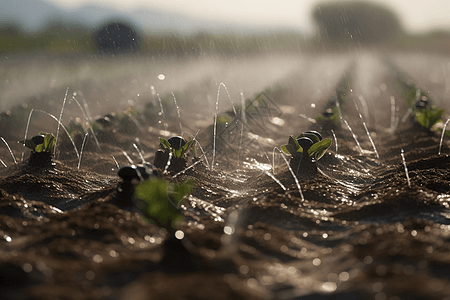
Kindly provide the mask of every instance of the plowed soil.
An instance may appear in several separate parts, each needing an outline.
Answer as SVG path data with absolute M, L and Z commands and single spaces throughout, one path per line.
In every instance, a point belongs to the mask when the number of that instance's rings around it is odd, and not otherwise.
M 183 94 L 180 119 L 175 109 L 164 116 L 156 114 L 154 119 L 140 119 L 124 128 L 118 123 L 96 130 L 100 150 L 90 134 L 80 161 L 68 140 L 62 136 L 58 143 L 59 150 L 50 167 L 35 168 L 26 164 L 30 151 L 15 142 L 22 139 L 27 117 L 17 126 L 8 124 L 6 138 L 18 162 L 14 163 L 5 146 L 0 157 L 6 166 L 0 172 L 0 285 L 2 299 L 377 299 L 450 299 L 450 170 L 450 152 L 446 137 L 439 154 L 440 134 L 423 129 L 410 117 L 401 120 L 408 110 L 395 84 L 395 70 L 381 58 L 371 54 L 355 60 L 354 67 L 349 56 L 337 56 L 342 62 L 331 67 L 337 76 L 324 76 L 331 60 L 316 58 L 317 70 L 312 62 L 280 82 L 280 88 L 272 86 L 268 93 L 282 114 L 278 117 L 263 116 L 265 123 L 250 131 L 256 135 L 235 153 L 217 143 L 216 154 L 211 146 L 202 161 L 179 176 L 165 175 L 168 180 L 179 181 L 189 178 L 195 179 L 195 189 L 180 208 L 185 217 L 176 229 L 185 232 L 183 242 L 176 241 L 164 230 L 142 221 L 136 209 L 119 207 L 112 201 L 119 181 L 115 159 L 120 166 L 130 164 L 123 151 L 136 163 L 142 162 L 136 146 L 148 162 L 152 162 L 159 143 L 157 138 L 180 134 L 180 129 L 195 135 L 206 150 L 213 141 L 211 127 L 214 117 L 196 96 L 202 92 L 193 88 Z M 315 179 L 297 183 L 279 151 L 274 148 L 286 143 L 289 134 L 297 135 L 309 129 L 317 130 L 334 142 L 319 163 L 319 172 Z M 352 77 L 352 89 L 338 125 L 329 129 L 300 116 L 316 117 L 335 88 L 314 90 L 320 81 L 334 87 L 342 76 Z M 30 137 L 48 125 L 46 117 L 36 115 L 29 132 Z M 230 103 L 222 89 L 219 113 Z M 306 78 L 316 83 L 306 88 Z M 150 100 L 159 108 L 156 96 Z M 81 150 L 81 139 L 74 144 Z M 402 59 L 396 61 L 401 71 Z M 365 98 L 367 111 L 360 98 Z

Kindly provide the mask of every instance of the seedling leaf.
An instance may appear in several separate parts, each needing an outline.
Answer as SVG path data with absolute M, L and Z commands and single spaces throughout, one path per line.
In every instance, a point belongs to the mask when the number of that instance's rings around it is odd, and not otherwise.
M 172 148 L 173 153 L 176 158 L 180 158 L 181 157 L 183 153 L 183 149 L 182 148 L 174 149 Z
M 162 138 L 159 138 L 160 143 L 165 147 L 165 148 L 170 150 L 171 148 L 171 147 L 170 143 L 166 140 Z
M 159 226 L 170 230 L 170 229 L 175 227 L 183 217 L 181 211 L 174 204 L 178 206 L 181 204 L 185 196 L 191 193 L 194 186 L 194 180 L 190 179 L 180 184 L 171 183 L 161 178 L 152 178 L 138 185 L 135 192 L 136 197 L 140 200 L 137 204 L 137 206 L 141 212 L 145 221 L 155 223 Z
M 38 134 L 43 135 L 44 135 L 44 142 L 41 144 L 37 145 L 34 149 L 34 151 L 39 153 L 42 152 L 48 152 L 52 153 L 54 152 L 55 142 L 55 138 L 53 134 L 44 132 L 41 132 Z
M 436 106 L 432 106 L 431 108 L 422 109 L 422 110 L 416 112 L 416 121 L 424 127 L 429 129 L 444 118 L 445 113 L 444 109 L 435 107 Z
M 320 140 L 318 136 L 312 133 L 304 133 L 300 134 L 297 138 L 297 139 L 302 137 L 306 137 L 311 139 L 314 142 L 312 143 L 320 142 Z
M 288 145 L 292 146 L 294 151 L 290 154 L 298 152 L 303 153 L 303 149 L 299 144 L 294 136 L 290 135 L 289 138 Z
M 33 144 L 31 140 L 23 140 L 25 141 L 20 141 L 20 143 L 22 143 L 28 148 L 34 150 L 33 148 Z
M 40 144 L 36 146 L 34 150 L 34 151 L 38 153 L 43 152 L 44 152 L 44 144 Z
M 288 144 L 289 145 L 282 145 L 281 148 L 282 151 L 287 154 L 291 154 L 291 151 L 294 150 L 292 146 Z
M 316 143 L 312 145 L 308 151 L 308 153 L 310 156 L 314 154 L 315 154 L 316 160 L 318 160 L 324 155 L 327 150 L 331 145 L 331 139 L 326 138 L 321 141 Z
M 195 140 L 191 139 L 182 147 L 182 151 L 181 155 L 182 155 L 188 151 L 192 146 L 194 142 L 194 141 Z M 195 156 L 195 153 L 194 154 Z

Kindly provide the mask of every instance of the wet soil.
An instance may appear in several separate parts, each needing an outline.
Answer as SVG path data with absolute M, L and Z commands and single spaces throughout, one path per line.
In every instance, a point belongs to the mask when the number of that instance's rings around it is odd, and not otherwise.
M 167 137 L 178 130 L 178 118 L 166 119 L 167 126 L 141 123 L 143 131 L 124 132 L 114 127 L 102 130 L 99 151 L 93 139 L 88 140 L 80 162 L 67 140 L 60 139 L 60 152 L 47 167 L 28 166 L 26 153 L 22 162 L 20 145 L 11 142 L 23 138 L 23 133 L 12 130 L 10 144 L 19 161 L 15 166 L 8 151 L 1 152 L 0 157 L 8 166 L 0 170 L 0 282 L 3 299 L 378 299 L 450 299 L 450 209 L 450 161 L 448 141 L 446 139 L 438 156 L 440 135 L 420 127 L 410 118 L 398 121 L 408 111 L 394 85 L 394 72 L 385 65 L 372 80 L 372 86 L 386 85 L 382 92 L 367 100 L 377 109 L 364 116 L 373 139 L 372 144 L 354 107 L 363 91 L 355 87 L 348 104 L 342 111 L 342 121 L 333 128 L 325 128 L 299 119 L 298 90 L 291 88 L 269 94 L 283 113 L 277 119 L 264 115 L 264 124 L 256 142 L 251 138 L 236 152 L 230 147 L 207 152 L 206 158 L 182 174 L 170 174 L 165 177 L 176 182 L 193 177 L 196 188 L 181 207 L 185 219 L 176 227 L 186 235 L 181 243 L 165 230 L 144 222 L 133 207 L 118 207 L 113 200 L 120 179 L 116 175 L 118 165 L 130 164 L 121 151 L 126 151 L 133 161 L 140 162 L 135 143 L 147 161 L 152 162 L 159 143 L 158 136 Z M 309 129 L 317 129 L 334 144 L 320 161 L 315 179 L 297 183 L 278 150 L 272 158 L 272 148 L 286 143 L 289 134 L 298 134 Z M 206 150 L 212 141 L 207 127 L 200 127 L 199 140 Z M 191 124 L 211 124 L 213 117 L 192 113 Z M 397 99 L 393 124 L 391 117 L 391 95 Z M 347 121 L 355 134 L 356 140 L 343 121 Z M 327 98 L 315 103 L 324 108 Z M 357 69 L 352 76 L 359 78 Z

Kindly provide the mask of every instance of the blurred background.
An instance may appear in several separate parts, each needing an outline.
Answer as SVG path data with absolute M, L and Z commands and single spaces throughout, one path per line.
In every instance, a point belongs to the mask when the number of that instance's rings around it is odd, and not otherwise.
M 255 0 L 241 1 L 237 0 L 219 1 L 192 0 L 188 2 L 176 0 L 131 0 L 125 1 L 107 0 L 0 0 L 0 55 L 33 52 L 83 53 L 110 52 L 113 48 L 104 40 L 112 37 L 99 36 L 101 29 L 112 23 L 127 26 L 132 34 L 126 38 L 135 39 L 133 43 L 124 41 L 120 42 L 115 50 L 156 54 L 187 55 L 209 53 L 251 53 L 269 51 L 315 50 L 332 51 L 358 46 L 380 46 L 408 50 L 424 49 L 443 52 L 448 51 L 450 44 L 450 13 L 447 0 L 379 0 L 375 1 Z
M 420 62 L 430 66 L 429 55 L 447 55 L 450 48 L 450 13 L 447 0 L 386 0 L 364 1 L 270 0 L 185 1 L 177 0 L 0 0 L 0 110 L 26 119 L 31 107 L 57 115 L 68 87 L 70 98 L 75 97 L 88 105 L 93 116 L 137 106 L 141 107 L 161 100 L 172 103 L 177 96 L 178 104 L 184 113 L 196 103 L 210 114 L 214 115 L 218 90 L 226 86 L 231 99 L 236 102 L 267 89 L 299 89 L 301 81 L 301 91 L 291 98 L 297 103 L 303 101 L 302 111 L 309 107 L 309 102 L 327 99 L 349 60 L 367 53 L 387 54 L 402 53 L 407 65 Z M 450 69 L 445 60 L 438 60 L 434 67 L 413 66 L 428 78 L 439 78 L 435 83 L 442 85 L 443 95 L 447 95 L 450 86 L 445 79 Z M 424 53 L 421 60 L 411 58 L 403 53 Z M 226 97 L 221 103 L 220 111 L 232 107 Z M 431 85 L 429 89 L 440 90 Z

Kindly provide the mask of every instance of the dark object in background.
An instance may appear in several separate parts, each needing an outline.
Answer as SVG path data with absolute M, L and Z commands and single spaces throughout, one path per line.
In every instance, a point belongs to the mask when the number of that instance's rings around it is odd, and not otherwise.
M 381 4 L 365 1 L 322 1 L 316 4 L 312 11 L 312 17 L 319 30 L 323 40 L 333 43 L 349 43 L 352 45 L 359 43 L 371 44 L 379 42 L 384 42 L 395 39 L 403 34 L 404 30 L 397 14 L 388 7 Z
M 112 22 L 104 26 L 96 32 L 94 37 L 98 52 L 103 53 L 111 53 L 136 52 L 139 47 L 139 39 L 138 35 L 134 29 L 125 24 L 116 22 Z

